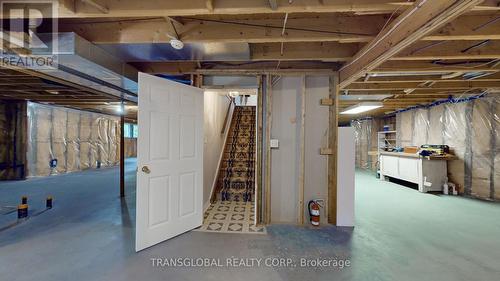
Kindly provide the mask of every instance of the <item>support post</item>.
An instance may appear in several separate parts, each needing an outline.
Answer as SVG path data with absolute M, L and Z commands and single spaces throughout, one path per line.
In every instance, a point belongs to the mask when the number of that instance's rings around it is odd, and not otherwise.
M 262 138 L 263 136 L 263 75 L 257 76 L 258 84 L 257 109 L 257 135 L 256 142 L 257 146 L 256 165 L 256 182 L 257 184 L 255 197 L 256 207 L 256 220 L 257 224 L 261 224 L 264 220 L 263 221 L 262 210 L 263 210 L 262 191 L 263 184 L 262 179 L 263 179 L 262 175 L 263 153 L 262 155 L 263 147 L 264 142 Z
M 302 82 L 300 96 L 301 100 L 300 137 L 299 144 L 300 142 L 300 157 L 298 182 L 299 188 L 298 193 L 298 224 L 300 225 L 304 224 L 304 200 L 305 178 L 305 119 L 306 115 L 305 111 L 306 101 L 306 77 L 304 74 L 302 77 Z
M 124 115 L 121 115 L 120 118 L 120 197 L 125 197 L 125 148 L 124 133 L 125 119 Z
M 265 164 L 265 211 L 264 215 L 265 219 L 265 223 L 268 224 L 271 222 L 271 151 L 270 142 L 271 138 L 272 118 L 272 75 L 268 74 L 266 77 L 266 128 L 265 126 L 266 134 L 266 151 L 265 155 L 266 159 Z
M 329 76 L 329 99 L 333 100 L 333 105 L 329 105 L 329 114 L 328 145 L 332 152 L 328 156 L 328 223 L 336 225 L 337 221 L 337 158 L 338 150 L 337 146 L 338 124 L 338 103 L 339 81 L 338 74 Z

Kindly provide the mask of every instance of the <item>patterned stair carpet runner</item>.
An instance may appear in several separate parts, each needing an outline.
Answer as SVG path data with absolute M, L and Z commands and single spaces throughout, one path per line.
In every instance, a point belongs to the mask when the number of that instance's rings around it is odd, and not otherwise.
M 221 201 L 236 201 L 249 202 L 253 201 L 255 165 L 255 107 L 247 106 L 237 106 L 234 111 L 230 129 L 227 139 L 223 160 L 224 161 L 219 175 L 220 197 Z

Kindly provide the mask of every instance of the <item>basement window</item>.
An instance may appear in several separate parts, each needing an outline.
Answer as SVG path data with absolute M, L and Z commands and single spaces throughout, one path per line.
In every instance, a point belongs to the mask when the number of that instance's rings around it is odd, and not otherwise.
M 137 138 L 138 136 L 138 128 L 136 124 L 129 123 L 125 123 L 124 130 L 124 137 L 127 138 Z

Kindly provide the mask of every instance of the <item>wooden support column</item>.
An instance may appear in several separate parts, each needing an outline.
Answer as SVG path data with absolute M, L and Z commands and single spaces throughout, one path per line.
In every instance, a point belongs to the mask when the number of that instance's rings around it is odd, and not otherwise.
M 203 84 L 203 76 L 202 74 L 198 74 L 195 76 L 196 82 L 194 84 L 195 87 L 202 88 Z
M 124 112 L 120 117 L 120 197 L 125 197 L 125 147 L 124 134 L 125 128 L 124 130 L 125 123 L 125 119 Z
M 306 76 L 303 74 L 302 79 L 300 96 L 301 100 L 300 137 L 299 141 L 300 147 L 300 157 L 298 183 L 299 190 L 298 191 L 298 224 L 300 225 L 304 224 L 304 200 L 305 178 L 305 119 L 306 115 L 305 111 L 306 101 Z
M 271 151 L 270 142 L 271 138 L 272 118 L 272 75 L 268 74 L 266 77 L 266 125 L 265 129 L 266 133 L 266 146 L 265 177 L 265 203 L 264 220 L 266 224 L 271 223 Z
M 257 135 L 256 142 L 257 146 L 256 165 L 256 184 L 257 184 L 255 197 L 256 207 L 256 220 L 257 224 L 260 224 L 264 221 L 263 217 L 262 192 L 263 183 L 262 178 L 263 150 L 263 145 L 264 143 L 262 138 L 263 136 L 263 75 L 257 76 L 258 82 L 257 110 Z
M 328 223 L 336 225 L 337 221 L 337 158 L 338 150 L 337 146 L 338 124 L 338 103 L 339 81 L 338 75 L 333 75 L 329 77 L 329 97 L 333 102 L 333 104 L 329 106 L 329 114 L 328 145 L 332 152 L 332 153 L 328 155 L 328 204 L 327 202 L 328 210 Z

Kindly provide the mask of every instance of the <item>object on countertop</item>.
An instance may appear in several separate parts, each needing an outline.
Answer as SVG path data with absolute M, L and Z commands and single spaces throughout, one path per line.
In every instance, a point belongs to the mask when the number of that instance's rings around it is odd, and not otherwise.
M 436 154 L 442 155 L 447 154 L 449 154 L 450 150 L 448 145 L 434 145 L 424 144 L 426 145 L 422 145 L 421 148 L 423 150 L 430 151 Z
M 414 146 L 406 146 L 408 147 L 404 147 L 404 153 L 414 153 L 412 154 L 418 153 L 419 149 L 418 147 Z

